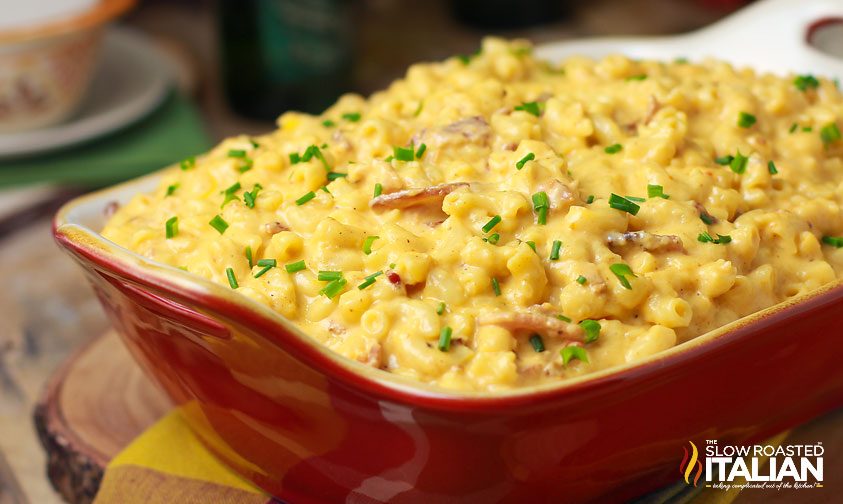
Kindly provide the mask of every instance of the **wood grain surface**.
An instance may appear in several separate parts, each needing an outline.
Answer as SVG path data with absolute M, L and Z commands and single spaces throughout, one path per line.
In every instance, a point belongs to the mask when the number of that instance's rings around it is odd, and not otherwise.
M 38 434 L 47 454 L 47 474 L 53 485 L 68 502 L 81 504 L 91 502 L 98 490 L 106 464 L 136 437 L 172 408 L 163 393 L 148 380 L 115 334 L 110 331 L 79 351 L 50 379 L 36 407 L 34 417 Z

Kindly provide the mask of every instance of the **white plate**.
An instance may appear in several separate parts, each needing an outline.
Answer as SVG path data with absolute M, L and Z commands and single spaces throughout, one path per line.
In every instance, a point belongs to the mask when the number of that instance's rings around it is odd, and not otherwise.
M 171 63 L 162 55 L 142 36 L 130 30 L 113 28 L 107 30 L 104 36 L 99 63 L 86 97 L 77 112 L 66 122 L 46 128 L 18 133 L 0 134 L 0 159 L 37 154 L 86 141 L 113 132 L 138 120 L 156 108 L 167 95 L 172 78 Z

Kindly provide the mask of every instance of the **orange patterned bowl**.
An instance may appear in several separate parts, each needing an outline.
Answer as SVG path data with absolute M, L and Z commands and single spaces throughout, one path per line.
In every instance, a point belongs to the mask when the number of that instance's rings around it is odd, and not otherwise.
M 121 337 L 141 366 L 172 397 L 202 441 L 234 470 L 276 496 L 291 502 L 452 502 L 565 502 L 630 498 L 677 480 L 684 447 L 690 440 L 702 447 L 706 438 L 733 444 L 752 443 L 843 404 L 843 367 L 839 364 L 842 336 L 843 284 L 838 283 L 750 316 L 643 361 L 573 379 L 555 386 L 533 387 L 500 394 L 459 393 L 418 384 L 331 353 L 278 314 L 238 293 L 173 267 L 156 264 L 110 242 L 98 235 L 107 207 L 158 185 L 157 174 L 69 202 L 58 214 L 53 225 L 56 241 L 80 263 Z
M 52 125 L 65 119 L 74 112 L 84 96 L 92 77 L 103 27 L 109 21 L 124 12 L 134 4 L 136 0 L 99 0 L 89 9 L 67 17 L 53 20 L 45 23 L 0 30 L 0 132 L 20 131 Z

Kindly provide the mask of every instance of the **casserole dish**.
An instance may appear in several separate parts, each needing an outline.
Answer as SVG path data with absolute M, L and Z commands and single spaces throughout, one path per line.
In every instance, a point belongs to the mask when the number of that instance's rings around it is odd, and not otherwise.
M 67 118 L 77 109 L 87 91 L 94 69 L 104 26 L 110 21 L 128 10 L 134 4 L 134 0 L 98 0 L 94 2 L 57 3 L 48 7 L 47 11 L 56 13 L 52 16 L 42 13 L 33 20 L 29 20 L 37 11 L 32 7 L 9 7 L 11 19 L 16 19 L 15 12 L 30 24 L 0 29 L 0 131 L 22 131 L 55 124 Z M 2 24 L 8 26 L 8 20 Z
M 219 285 L 206 282 L 171 267 L 156 264 L 104 240 L 93 231 L 102 227 L 104 207 L 157 186 L 158 174 L 71 202 L 55 219 L 56 238 L 83 266 L 113 321 L 137 360 L 167 391 L 208 446 L 236 470 L 274 495 L 295 502 L 354 500 L 409 502 L 587 500 L 631 497 L 675 479 L 683 444 L 714 438 L 733 443 L 751 442 L 843 403 L 843 379 L 834 350 L 841 333 L 833 329 L 843 290 L 839 282 L 743 319 L 640 362 L 576 378 L 559 385 L 534 387 L 496 394 L 450 392 L 372 370 L 334 354 L 314 342 L 281 316 Z M 781 8 L 780 1 L 754 8 Z M 563 52 L 565 47 L 550 48 L 544 54 Z M 598 53 L 582 45 L 577 52 Z

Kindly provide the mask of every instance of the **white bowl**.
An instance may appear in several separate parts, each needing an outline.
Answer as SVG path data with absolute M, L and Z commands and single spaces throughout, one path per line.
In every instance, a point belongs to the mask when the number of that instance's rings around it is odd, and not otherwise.
M 108 21 L 121 14 L 134 4 L 136 0 L 98 0 L 88 9 L 60 17 L 53 17 L 42 22 L 0 30 L 0 132 L 16 132 L 56 124 L 71 115 L 84 97 L 93 73 L 103 28 Z

